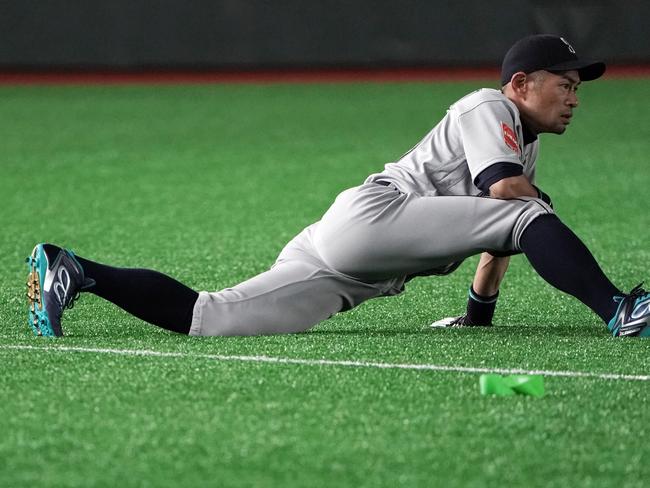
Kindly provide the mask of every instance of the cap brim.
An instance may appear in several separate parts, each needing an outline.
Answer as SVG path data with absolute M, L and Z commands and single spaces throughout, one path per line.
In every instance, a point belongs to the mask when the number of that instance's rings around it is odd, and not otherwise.
M 594 80 L 600 77 L 605 73 L 606 69 L 605 63 L 598 61 L 576 60 L 558 64 L 544 69 L 550 72 L 561 72 L 573 70 L 577 70 L 579 74 L 581 81 L 589 81 Z

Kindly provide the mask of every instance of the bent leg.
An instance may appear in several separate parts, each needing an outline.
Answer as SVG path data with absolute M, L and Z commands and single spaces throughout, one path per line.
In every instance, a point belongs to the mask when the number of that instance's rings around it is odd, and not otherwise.
M 402 275 L 411 275 L 441 267 L 487 250 L 507 253 L 520 251 L 520 238 L 525 228 L 538 216 L 553 213 L 552 209 L 540 200 L 531 198 L 507 200 L 466 196 L 440 196 L 428 197 L 401 193 L 391 188 L 373 184 L 367 184 L 343 193 L 320 221 L 314 240 L 315 246 L 324 262 L 337 271 L 365 281 L 374 281 Z
M 605 275 L 589 250 L 576 235 L 555 216 L 546 216 L 535 220 L 525 231 L 521 239 L 521 246 L 531 264 L 541 277 L 554 287 L 575 297 L 594 311 L 606 324 L 614 315 L 618 306 L 613 297 L 623 295 Z
M 616 311 L 616 303 L 612 297 L 623 295 L 603 273 L 591 253 L 575 234 L 556 217 L 550 207 L 539 199 L 525 198 L 506 200 L 472 197 L 426 197 L 402 194 L 392 189 L 375 185 L 364 185 L 342 194 L 323 219 L 315 240 L 322 257 L 332 268 L 360 279 L 376 279 L 400 273 L 415 274 L 485 251 L 501 253 L 524 252 L 536 271 L 553 286 L 577 298 L 608 322 Z

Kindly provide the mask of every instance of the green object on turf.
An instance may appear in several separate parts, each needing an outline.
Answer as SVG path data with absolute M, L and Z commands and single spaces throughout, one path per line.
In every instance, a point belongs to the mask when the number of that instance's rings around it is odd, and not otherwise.
M 517 394 L 539 397 L 545 395 L 543 375 L 515 375 L 503 376 L 496 374 L 487 374 L 480 377 L 480 390 L 482 395 L 511 396 Z
M 519 394 L 534 396 L 539 397 L 543 396 L 545 391 L 544 388 L 544 380 L 542 375 L 510 375 L 505 378 L 505 383 L 515 392 Z
M 511 387 L 505 383 L 504 379 L 501 375 L 495 374 L 487 374 L 485 375 L 481 375 L 480 380 L 480 390 L 482 395 L 511 396 L 513 396 L 515 393 Z

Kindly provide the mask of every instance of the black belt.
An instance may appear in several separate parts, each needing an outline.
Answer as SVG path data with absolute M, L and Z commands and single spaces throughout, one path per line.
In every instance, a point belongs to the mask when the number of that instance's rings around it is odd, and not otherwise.
M 393 188 L 396 191 L 400 193 L 402 193 L 400 189 L 392 182 L 384 180 L 378 180 L 373 182 L 376 184 L 378 184 L 384 186 Z

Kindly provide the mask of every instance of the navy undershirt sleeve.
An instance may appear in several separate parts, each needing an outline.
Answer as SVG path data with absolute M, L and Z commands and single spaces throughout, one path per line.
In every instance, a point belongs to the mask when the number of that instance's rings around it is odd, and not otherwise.
M 485 193 L 489 193 L 490 186 L 504 178 L 519 176 L 523 174 L 523 168 L 520 164 L 505 162 L 499 162 L 501 163 L 496 163 L 490 166 L 477 175 L 474 181 L 475 186 Z

